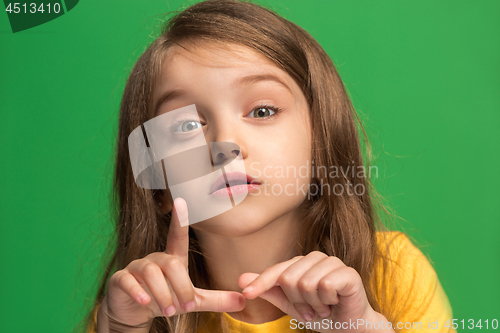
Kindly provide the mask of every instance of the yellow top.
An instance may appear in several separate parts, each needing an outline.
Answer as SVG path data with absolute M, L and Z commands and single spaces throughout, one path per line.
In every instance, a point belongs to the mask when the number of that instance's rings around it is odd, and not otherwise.
M 386 314 L 386 309 L 390 309 L 396 319 L 391 322 L 392 327 L 398 332 L 404 333 L 419 332 L 439 333 L 446 332 L 457 332 L 451 328 L 452 311 L 447 297 L 432 266 L 420 250 L 414 246 L 405 234 L 398 232 L 377 232 L 377 239 L 378 245 L 384 255 L 389 255 L 394 264 L 394 269 L 385 271 L 381 265 L 376 266 L 375 283 L 378 289 L 377 297 L 382 306 L 382 313 Z M 273 321 L 260 324 L 251 324 L 235 319 L 226 313 L 221 316 L 232 332 L 247 333 L 284 333 L 288 332 L 293 333 L 305 332 L 302 325 L 287 315 Z M 218 321 L 214 320 L 199 328 L 198 333 L 212 333 L 221 332 L 221 328 L 214 325 Z M 95 333 L 94 329 L 89 329 L 88 333 Z M 375 326 L 373 332 L 381 330 Z M 448 327 L 445 326 L 449 318 Z M 388 247 L 383 246 L 390 243 Z M 97 306 L 95 311 L 97 315 Z

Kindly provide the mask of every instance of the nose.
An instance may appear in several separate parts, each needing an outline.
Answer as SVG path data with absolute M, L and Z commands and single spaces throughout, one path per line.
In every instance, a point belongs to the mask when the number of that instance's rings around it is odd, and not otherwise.
M 230 142 L 210 142 L 210 147 L 212 159 L 212 163 L 215 169 L 217 169 L 229 163 L 237 157 L 241 152 L 240 148 L 237 144 Z
M 223 107 L 219 105 L 213 112 L 207 112 L 206 120 L 207 124 L 207 130 L 205 133 L 205 139 L 209 147 L 212 164 L 215 169 L 221 168 L 237 158 L 245 159 L 248 153 L 245 147 L 245 140 L 246 134 L 245 127 L 237 113 L 236 114 L 232 107 Z

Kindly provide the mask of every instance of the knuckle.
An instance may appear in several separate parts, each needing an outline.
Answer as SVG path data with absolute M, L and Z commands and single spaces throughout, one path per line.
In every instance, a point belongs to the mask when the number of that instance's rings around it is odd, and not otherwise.
M 167 267 L 171 270 L 178 270 L 184 268 L 184 265 L 179 258 L 172 256 L 166 260 L 166 267 Z
M 313 257 L 324 257 L 328 256 L 324 253 L 320 251 L 316 251 L 318 250 L 314 251 L 313 251 L 308 254 L 308 256 Z
M 343 264 L 343 263 L 338 257 L 334 256 L 330 256 L 329 258 L 328 256 L 328 260 L 333 264 L 331 265 L 336 265 Z
M 331 279 L 323 278 L 325 279 L 320 280 L 318 284 L 319 288 L 325 290 L 329 290 L 333 289 L 334 285 L 333 286 L 333 281 L 329 280 Z
M 362 285 L 362 279 L 360 275 L 357 270 L 352 267 L 345 266 L 347 267 L 346 269 L 348 273 L 351 277 L 351 279 L 357 283 L 361 283 Z
M 118 280 L 120 275 L 121 275 L 121 271 L 119 271 L 115 272 L 110 278 L 109 283 L 111 285 L 118 284 Z
M 145 264 L 142 270 L 145 275 L 153 275 L 159 272 L 160 269 L 159 268 L 155 263 L 149 262 Z
M 287 287 L 289 287 L 293 285 L 294 280 L 293 276 L 292 276 L 289 274 L 283 273 L 285 274 L 280 275 L 278 279 L 278 281 L 279 285 Z
M 135 259 L 128 264 L 125 269 L 126 270 L 130 272 L 139 272 L 144 264 L 145 260 L 147 263 L 147 260 L 143 259 Z
M 140 265 L 141 259 L 136 259 L 132 261 L 131 261 L 127 267 L 134 267 L 138 265 L 139 263 Z
M 355 276 L 359 276 L 358 272 L 357 271 L 357 270 L 352 267 L 347 266 L 344 268 L 347 273 L 347 274 Z
M 311 292 L 315 290 L 316 288 L 314 284 L 314 281 L 310 278 L 303 278 L 299 280 L 298 285 L 299 290 L 303 291 L 304 292 Z
M 118 272 L 120 273 L 115 274 L 115 283 L 120 286 L 124 286 L 127 280 L 127 273 L 123 272 Z

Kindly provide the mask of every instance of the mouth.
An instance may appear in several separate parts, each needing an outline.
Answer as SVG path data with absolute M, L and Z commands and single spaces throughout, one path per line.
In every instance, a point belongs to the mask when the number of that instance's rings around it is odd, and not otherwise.
M 210 195 L 215 196 L 223 196 L 234 195 L 247 192 L 260 186 L 260 181 L 256 180 L 250 176 L 246 174 L 239 172 L 231 172 L 225 174 L 226 180 L 223 175 L 217 178 L 210 188 Z

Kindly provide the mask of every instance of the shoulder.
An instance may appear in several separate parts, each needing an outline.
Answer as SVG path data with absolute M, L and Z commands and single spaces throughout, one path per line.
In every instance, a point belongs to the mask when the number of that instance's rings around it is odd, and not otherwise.
M 377 244 L 378 254 L 376 264 L 376 271 L 378 294 L 379 299 L 389 312 L 393 314 L 392 318 L 401 321 L 419 321 L 426 324 L 430 320 L 443 320 L 451 318 L 452 314 L 448 299 L 441 285 L 435 270 L 427 258 L 418 247 L 414 245 L 408 236 L 402 232 L 393 231 L 389 232 L 377 232 Z
M 377 241 L 377 245 L 383 253 L 388 254 L 387 251 L 390 251 L 390 254 L 393 255 L 400 253 L 402 251 L 408 252 L 413 252 L 413 254 L 421 253 L 405 233 L 398 231 L 377 231 L 376 235 Z
M 377 247 L 379 259 L 384 259 L 391 265 L 387 268 L 392 268 L 392 271 L 385 270 L 384 274 L 392 273 L 393 274 L 398 274 L 400 278 L 406 279 L 410 279 L 414 277 L 414 273 L 419 273 L 419 278 L 423 277 L 428 278 L 437 277 L 435 272 L 430 262 L 420 249 L 416 247 L 406 234 L 398 231 L 390 231 L 386 232 L 377 232 Z
M 382 274 L 386 281 L 397 285 L 394 287 L 404 288 L 410 290 L 416 294 L 429 293 L 431 288 L 435 288 L 436 282 L 438 281 L 436 272 L 427 258 L 412 242 L 406 234 L 396 231 L 390 231 L 388 232 L 377 232 L 377 241 L 378 258 L 377 268 L 381 276 Z

